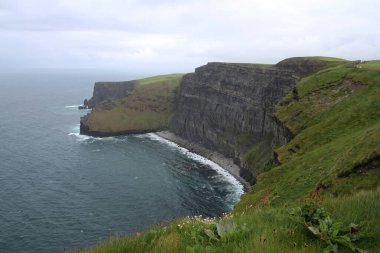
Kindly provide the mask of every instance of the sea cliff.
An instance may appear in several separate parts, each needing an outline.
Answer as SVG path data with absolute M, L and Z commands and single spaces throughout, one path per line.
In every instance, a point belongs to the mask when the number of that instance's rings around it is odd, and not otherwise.
M 181 83 L 177 108 L 176 112 L 170 124 L 170 130 L 182 137 L 197 143 L 207 148 L 216 150 L 228 157 L 232 158 L 241 167 L 250 171 L 255 175 L 262 171 L 258 166 L 264 166 L 271 160 L 273 152 L 272 147 L 286 143 L 291 138 L 291 134 L 274 118 L 273 114 L 275 106 L 287 93 L 291 91 L 299 77 L 289 69 L 279 69 L 275 66 L 260 66 L 252 64 L 210 63 L 196 69 L 194 73 L 185 75 Z M 250 168 L 246 161 L 245 156 L 249 149 L 258 144 L 265 146 L 264 152 L 258 159 L 265 157 L 266 161 L 261 161 L 261 165 L 257 164 L 252 165 L 256 168 Z M 243 170 L 242 175 L 249 183 L 254 183 L 254 178 L 250 174 Z
M 327 62 L 309 58 L 296 57 L 284 60 L 275 65 L 224 63 L 213 62 L 196 69 L 194 73 L 185 75 L 181 83 L 177 108 L 169 129 L 181 137 L 192 141 L 209 149 L 213 149 L 234 160 L 237 165 L 241 167 L 240 175 L 252 185 L 255 181 L 255 177 L 277 161 L 273 151 L 275 146 L 285 144 L 292 138 L 292 134 L 274 115 L 275 105 L 287 94 L 292 91 L 296 83 L 302 78 L 326 66 Z
M 145 88 L 144 92 L 138 92 L 145 81 L 140 80 L 112 83 L 95 83 L 93 97 L 83 103 L 94 110 L 81 119 L 81 133 L 96 136 L 105 136 L 136 133 L 153 132 L 167 129 L 189 142 L 217 152 L 233 160 L 235 164 L 241 168 L 239 175 L 252 185 L 255 181 L 255 177 L 277 162 L 276 155 L 273 150 L 275 146 L 286 144 L 294 135 L 274 115 L 275 105 L 287 94 L 292 91 L 296 83 L 303 77 L 325 67 L 330 63 L 312 58 L 295 57 L 284 60 L 275 65 L 229 63 L 213 62 L 197 68 L 194 73 L 184 75 L 178 83 L 179 91 L 176 86 L 163 86 L 172 76 L 161 76 L 161 78 L 151 78 L 150 86 Z M 162 117 L 156 117 L 163 113 Z
M 380 61 L 353 61 L 324 57 L 288 58 L 273 66 L 242 64 L 210 63 L 185 76 L 175 102 L 175 113 L 168 128 L 179 135 L 186 142 L 195 141 L 196 148 L 207 146 L 214 150 L 221 150 L 225 156 L 233 156 L 237 164 L 245 163 L 254 176 L 258 172 L 253 190 L 242 195 L 232 212 L 219 219 L 185 218 L 130 236 L 111 240 L 82 252 L 177 252 L 297 252 L 301 253 L 334 251 L 341 252 L 379 252 L 380 246 L 380 162 Z M 310 223 L 305 223 L 305 216 L 317 217 L 320 223 L 310 227 Z M 248 151 L 244 155 L 238 154 L 242 146 Z M 325 233 L 327 225 L 331 233 Z

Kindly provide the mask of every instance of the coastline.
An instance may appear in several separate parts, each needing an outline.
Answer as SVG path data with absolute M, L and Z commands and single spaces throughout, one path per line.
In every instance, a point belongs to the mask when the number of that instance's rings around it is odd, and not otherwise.
M 251 191 L 252 186 L 240 176 L 240 168 L 238 165 L 234 164 L 233 159 L 226 157 L 218 152 L 205 148 L 197 144 L 184 139 L 167 130 L 164 131 L 154 132 L 158 136 L 167 140 L 175 143 L 182 147 L 183 147 L 194 153 L 198 154 L 214 162 L 220 166 L 224 169 L 235 178 L 243 185 L 245 193 Z

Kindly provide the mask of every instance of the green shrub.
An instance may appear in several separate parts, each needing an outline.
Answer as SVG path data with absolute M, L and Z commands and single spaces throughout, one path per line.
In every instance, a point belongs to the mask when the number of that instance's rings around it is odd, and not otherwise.
M 302 218 L 302 221 L 305 226 L 313 235 L 318 237 L 327 244 L 323 251 L 324 253 L 337 252 L 342 246 L 348 248 L 353 252 L 366 253 L 367 251 L 361 249 L 354 245 L 354 241 L 357 241 L 360 237 L 358 225 L 352 223 L 348 225 L 343 224 L 342 222 L 336 221 L 331 218 L 329 213 L 324 210 L 325 209 L 314 204 L 308 204 L 297 210 L 298 215 Z

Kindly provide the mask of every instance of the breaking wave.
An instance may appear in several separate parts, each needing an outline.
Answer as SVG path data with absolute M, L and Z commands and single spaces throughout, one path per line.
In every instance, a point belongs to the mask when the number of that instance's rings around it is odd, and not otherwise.
M 148 138 L 155 141 L 158 141 L 167 145 L 173 149 L 177 150 L 183 154 L 191 159 L 200 163 L 208 166 L 212 169 L 218 173 L 218 180 L 224 181 L 229 183 L 229 184 L 233 189 L 232 193 L 227 196 L 228 201 L 235 203 L 240 200 L 241 195 L 244 193 L 244 186 L 233 176 L 225 169 L 216 163 L 202 156 L 192 152 L 185 148 L 180 146 L 173 142 L 165 139 L 153 133 L 147 133 L 149 134 L 137 135 L 135 137 L 144 138 Z

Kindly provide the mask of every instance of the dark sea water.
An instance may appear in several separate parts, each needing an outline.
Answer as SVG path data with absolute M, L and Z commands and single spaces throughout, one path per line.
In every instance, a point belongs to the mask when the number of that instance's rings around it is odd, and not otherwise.
M 79 118 L 87 112 L 74 108 L 85 99 L 91 96 L 94 82 L 102 80 L 123 80 L 136 78 L 122 73 L 76 72 L 67 71 L 47 72 L 38 71 L 25 73 L 0 73 L 0 252 L 59 252 L 90 246 L 117 234 L 121 235 L 136 232 L 163 221 L 171 220 L 179 216 L 194 215 L 215 216 L 230 210 L 238 200 L 242 192 L 242 187 L 237 181 L 210 162 L 164 141 L 153 134 L 103 138 L 95 138 L 79 135 Z

